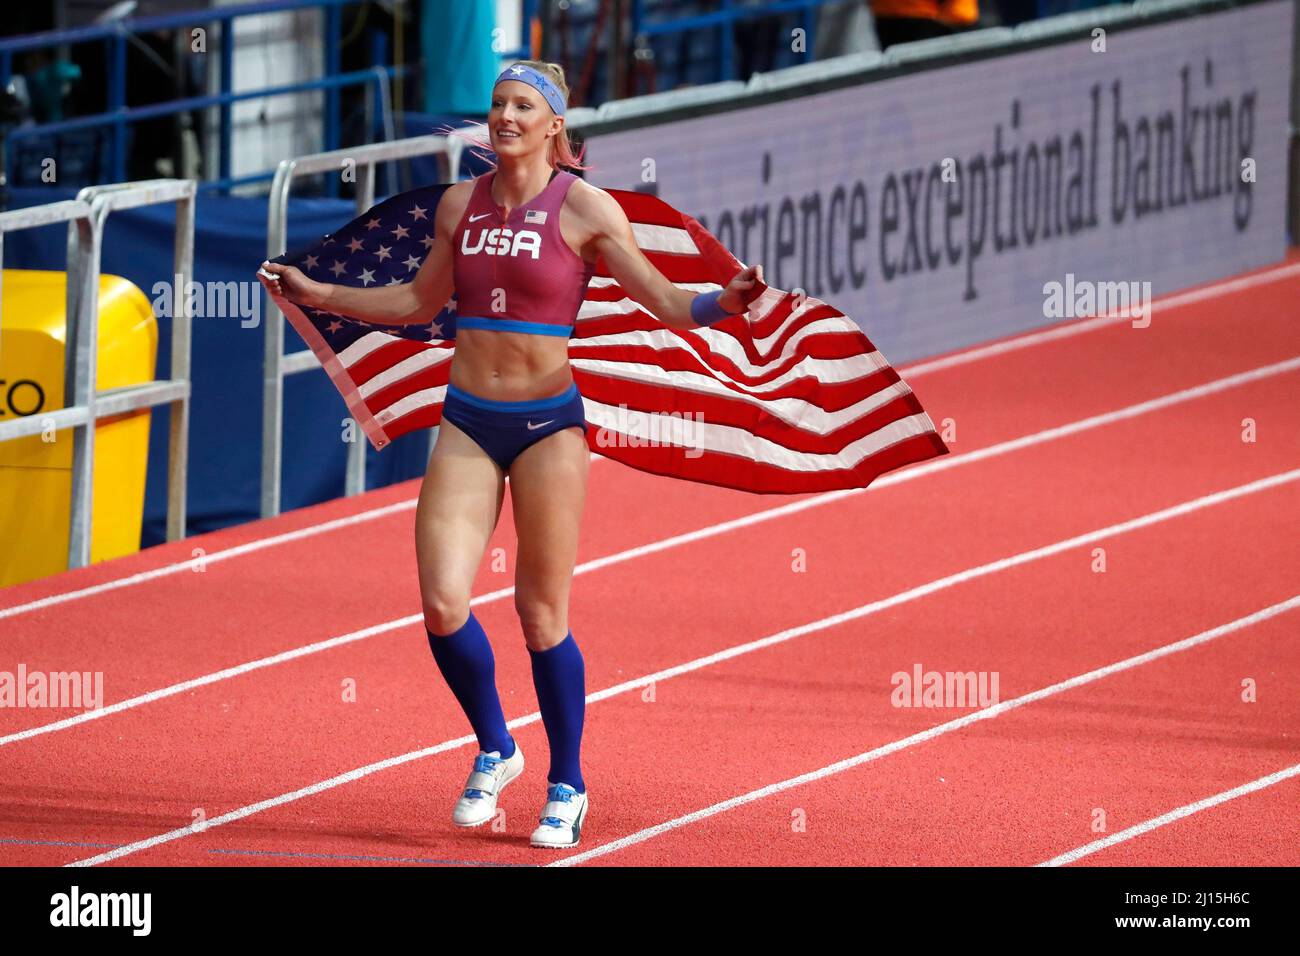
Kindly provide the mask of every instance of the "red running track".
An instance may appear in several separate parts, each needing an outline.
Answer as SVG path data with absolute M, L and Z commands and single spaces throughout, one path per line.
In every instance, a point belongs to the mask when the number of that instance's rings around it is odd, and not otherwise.
M 477 582 L 476 612 L 496 644 L 498 688 L 529 767 L 501 798 L 504 829 L 457 830 L 447 818 L 474 752 L 465 721 L 435 670 L 421 626 L 410 528 L 417 481 L 203 536 L 0 592 L 1 669 L 104 671 L 107 712 L 0 709 L 0 764 L 7 780 L 0 863 L 53 865 L 81 861 L 187 865 L 590 862 L 596 864 L 828 863 L 1025 865 L 1057 860 L 1110 835 L 1124 840 L 1078 857 L 1079 864 L 1295 864 L 1293 776 L 1158 827 L 1150 822 L 1294 765 L 1300 607 L 1147 660 L 1149 653 L 1293 599 L 1299 590 L 1300 452 L 1299 268 L 1293 264 L 1172 298 L 1143 330 L 1121 322 L 1058 337 L 1031 336 L 903 370 L 936 420 L 954 423 L 953 456 L 891 474 L 862 494 L 791 497 L 757 496 L 648 476 L 602 460 L 593 470 L 570 620 L 586 658 L 589 699 L 583 758 L 592 807 L 580 849 L 557 855 L 526 846 L 543 796 L 547 749 L 510 595 L 514 542 L 508 501 Z M 979 720 L 971 707 L 893 707 L 891 675 L 923 670 L 997 672 L 1003 704 L 1106 667 L 1118 669 Z M 349 593 L 331 586 L 340 560 L 351 560 Z M 1244 418 L 1256 421 L 1257 441 L 1242 441 Z M 344 681 L 355 681 L 357 701 L 343 701 Z M 506 572 L 490 569 L 499 546 Z M 1248 678 L 1258 699 L 1240 699 Z M 199 548 L 203 570 L 185 565 Z

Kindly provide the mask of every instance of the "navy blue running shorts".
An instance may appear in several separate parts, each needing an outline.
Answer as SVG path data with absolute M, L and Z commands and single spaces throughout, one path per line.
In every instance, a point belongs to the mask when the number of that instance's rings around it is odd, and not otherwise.
M 442 412 L 443 418 L 453 423 L 470 437 L 505 471 L 519 454 L 542 438 L 567 427 L 580 426 L 586 435 L 588 429 L 582 397 L 574 381 L 567 390 L 555 396 L 520 402 L 507 402 L 485 399 L 448 384 Z

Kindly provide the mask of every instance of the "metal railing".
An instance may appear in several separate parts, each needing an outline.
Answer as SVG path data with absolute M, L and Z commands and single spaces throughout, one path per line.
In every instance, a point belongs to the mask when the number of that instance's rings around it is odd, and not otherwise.
M 5 233 L 67 221 L 67 286 L 64 408 L 0 423 L 0 442 L 35 435 L 49 429 L 73 428 L 73 452 L 68 559 L 69 569 L 90 564 L 95 437 L 95 424 L 102 418 L 165 404 L 170 405 L 170 431 L 168 476 L 167 541 L 185 537 L 191 340 L 191 326 L 184 291 L 192 274 L 196 181 L 164 179 L 86 187 L 72 200 L 0 213 L 0 276 L 3 268 L 3 240 Z M 97 376 L 99 285 L 104 224 L 110 212 L 166 202 L 177 204 L 172 281 L 181 283 L 174 300 L 170 378 L 100 391 L 95 386 Z
M 630 21 L 632 42 L 639 47 L 646 46 L 650 37 L 694 32 L 707 29 L 717 30 L 719 40 L 715 59 L 718 81 L 748 79 L 736 76 L 735 39 L 734 29 L 738 22 L 795 13 L 800 14 L 800 26 L 804 32 L 804 43 L 799 59 L 801 63 L 811 62 L 813 57 L 817 15 L 819 8 L 829 3 L 842 4 L 846 0 L 772 0 L 764 4 L 735 5 L 735 0 L 718 0 L 718 9 L 707 13 L 648 22 L 646 10 L 648 0 L 632 0 Z M 1039 18 L 1055 15 L 1065 9 L 1074 10 L 1127 2 L 1129 0 L 1037 0 L 1036 11 Z
M 446 181 L 456 181 L 465 144 L 458 137 L 423 136 L 303 156 L 282 161 L 275 173 L 268 204 L 267 259 L 286 253 L 288 204 L 292 183 L 296 177 L 314 174 L 338 174 L 346 162 L 355 172 L 355 211 L 359 215 L 374 205 L 374 168 L 377 164 L 426 155 L 439 155 L 445 164 Z M 282 465 L 283 407 L 284 376 L 322 368 L 310 348 L 284 355 L 284 316 L 266 291 L 262 290 L 266 302 L 264 351 L 262 443 L 261 517 L 279 515 Z M 355 432 L 347 453 L 345 493 L 350 496 L 365 491 L 365 440 Z M 436 427 L 430 430 L 430 452 L 437 435 Z
M 345 86 L 377 82 L 376 95 L 382 95 L 387 80 L 412 69 L 379 65 L 349 73 L 341 73 L 340 45 L 343 7 L 357 5 L 368 0 L 264 0 L 117 21 L 113 23 L 0 39 L 0 89 L 9 84 L 15 54 L 88 42 L 106 43 L 106 70 L 107 112 L 15 129 L 8 134 L 11 143 L 74 130 L 112 127 L 110 175 L 116 181 L 126 177 L 126 129 L 129 124 L 145 119 L 207 108 L 219 109 L 218 185 L 223 188 L 271 178 L 271 172 L 232 178 L 231 165 L 233 135 L 232 104 L 245 100 L 318 90 L 325 91 L 324 146 L 328 151 L 339 147 L 341 126 L 339 89 Z M 324 15 L 325 76 L 319 79 L 233 93 L 233 22 L 241 17 L 309 11 L 320 8 Z M 213 50 L 220 63 L 217 93 L 132 108 L 126 103 L 126 47 L 137 35 L 194 26 L 220 26 L 218 44 Z M 529 57 L 529 31 L 539 0 L 524 0 L 520 48 L 502 51 L 502 57 Z
M 718 80 L 736 79 L 734 29 L 737 22 L 795 12 L 801 15 L 801 26 L 805 33 L 805 42 L 801 62 L 811 62 L 813 55 L 817 9 L 828 3 L 842 3 L 844 0 L 778 0 L 762 5 L 733 6 L 733 0 L 720 0 L 718 10 L 708 13 L 651 22 L 647 22 L 646 10 L 647 0 L 632 0 L 630 33 L 634 43 L 642 47 L 650 37 L 693 32 L 708 29 L 719 29 L 719 40 L 716 59 Z

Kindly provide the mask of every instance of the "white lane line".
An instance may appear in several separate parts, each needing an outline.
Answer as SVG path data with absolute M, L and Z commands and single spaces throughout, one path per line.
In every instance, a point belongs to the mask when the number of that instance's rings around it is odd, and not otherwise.
M 962 364 L 966 364 L 1011 351 L 1103 328 L 1128 319 L 1122 316 L 1084 320 L 1044 331 L 1031 332 L 987 346 L 976 346 L 933 360 L 897 368 L 898 374 L 906 379 Z M 415 507 L 417 499 L 413 498 L 349 517 L 247 543 L 206 557 L 205 561 L 224 560 L 361 522 L 383 517 L 394 512 Z M 196 558 L 76 590 L 48 596 L 28 603 L 0 609 L 0 619 L 119 588 L 135 585 L 190 569 L 196 562 Z M 1300 274 L 1300 264 L 1290 264 L 1255 275 L 1223 282 L 1156 301 L 1152 308 L 1170 309 Z M 605 457 L 593 452 L 590 459 L 594 461 Z
M 959 455 L 949 455 L 883 477 L 868 487 L 829 492 L 653 542 L 576 565 L 573 576 L 594 572 L 603 568 L 787 516 L 868 491 L 902 483 L 949 468 L 986 459 L 1183 403 L 1274 375 L 1300 369 L 1300 356 L 1286 361 L 1244 372 L 1134 405 Z M 0 737 L 0 746 L 75 726 L 216 682 L 422 622 L 423 614 L 414 614 L 238 665 L 44 725 L 40 725 Z M 473 607 L 514 595 L 513 585 L 470 599 Z
M 295 791 L 249 805 L 207 820 L 202 824 L 194 823 L 134 844 L 125 845 L 95 857 L 71 862 L 66 866 L 77 867 L 97 865 L 120 857 L 238 820 L 266 810 L 334 788 L 377 772 L 445 751 L 476 742 L 474 735 L 468 735 L 422 750 L 412 752 L 367 765 Z M 540 714 L 533 714 L 530 718 L 538 718 Z M 515 727 L 515 721 L 507 725 Z
M 1132 316 L 1119 314 L 1114 316 L 1100 316 L 1016 336 L 1010 339 L 972 348 L 898 369 L 899 375 L 907 380 L 929 373 L 973 362 L 1130 321 Z M 1220 296 L 1300 275 L 1300 262 L 1273 267 L 1258 274 L 1225 281 L 1201 288 L 1156 299 L 1152 304 L 1153 322 L 1155 314 Z
M 71 591 L 51 595 L 26 603 L 0 609 L 0 620 L 98 594 L 143 583 L 186 571 L 200 565 L 213 564 L 353 525 L 381 518 L 415 508 L 416 499 L 410 499 L 345 517 L 252 541 L 220 551 Z
M 61 730 L 147 704 L 207 685 L 271 666 L 375 636 L 398 627 L 422 621 L 422 614 L 416 614 L 280 653 L 248 662 L 165 687 L 103 707 L 85 711 L 65 719 L 15 732 L 0 738 L 0 745 L 6 745 Z M 491 599 L 494 595 L 486 595 L 481 598 L 472 600 L 472 604 Z
M 1084 857 L 1117 844 L 1146 834 L 1160 827 L 1231 800 L 1275 785 L 1300 774 L 1300 763 L 1248 783 L 1175 809 L 1166 813 L 1038 864 L 1043 867 L 1056 867 L 1071 864 Z
M 1068 679 L 1011 700 L 1003 702 L 807 773 L 772 784 L 645 829 L 586 851 L 552 862 L 549 866 L 571 866 L 633 846 L 663 834 L 786 790 L 824 779 L 969 726 L 978 721 L 992 719 L 1011 710 L 1185 650 L 1248 627 L 1300 607 L 1300 594 L 1287 600 L 1231 622 L 1193 636 Z
M 590 704 L 784 642 L 909 602 L 955 585 L 1062 552 L 1086 544 L 1137 529 L 1300 479 L 1300 468 L 1212 494 L 1095 531 L 957 573 L 841 613 L 626 682 L 589 694 L 585 700 Z M 470 735 L 437 746 L 376 762 L 294 791 L 207 820 L 206 829 L 345 784 L 385 769 L 476 741 Z M 191 824 L 68 865 L 96 865 L 193 834 Z M 540 720 L 539 711 L 508 722 L 507 728 L 519 727 Z

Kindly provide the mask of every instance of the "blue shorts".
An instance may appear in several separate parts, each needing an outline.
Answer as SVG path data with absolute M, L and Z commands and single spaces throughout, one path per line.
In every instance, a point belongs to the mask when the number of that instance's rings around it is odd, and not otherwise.
M 568 427 L 579 426 L 588 433 L 583 399 L 575 383 L 571 382 L 569 388 L 559 395 L 521 402 L 507 402 L 484 399 L 448 384 L 442 412 L 443 418 L 459 427 L 504 470 L 508 470 L 515 458 L 527 448 L 542 438 Z

